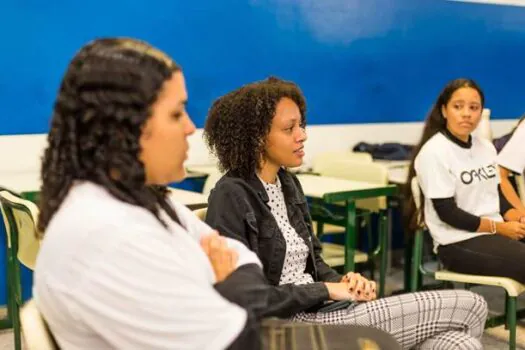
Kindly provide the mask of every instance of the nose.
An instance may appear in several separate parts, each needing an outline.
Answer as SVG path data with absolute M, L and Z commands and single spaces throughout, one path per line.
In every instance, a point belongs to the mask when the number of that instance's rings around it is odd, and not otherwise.
M 472 112 L 470 108 L 469 107 L 465 107 L 464 109 L 463 107 L 463 112 L 462 114 L 464 118 L 470 118 L 472 114 Z
M 303 142 L 307 140 L 307 136 L 306 129 L 304 127 L 300 127 L 299 130 L 298 136 L 296 140 L 298 142 Z
M 185 129 L 185 133 L 187 136 L 191 135 L 196 131 L 196 127 L 192 120 L 191 119 L 189 115 L 188 115 Z

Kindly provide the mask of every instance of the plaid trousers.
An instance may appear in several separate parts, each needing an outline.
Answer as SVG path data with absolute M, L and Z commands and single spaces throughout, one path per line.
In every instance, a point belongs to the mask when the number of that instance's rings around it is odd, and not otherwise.
M 321 324 L 346 324 L 376 327 L 392 335 L 403 349 L 478 350 L 483 348 L 480 341 L 483 332 L 488 310 L 486 302 L 480 295 L 464 290 L 443 290 L 412 293 L 388 297 L 368 302 L 354 303 L 349 308 L 323 313 L 299 313 L 293 317 L 291 321 Z

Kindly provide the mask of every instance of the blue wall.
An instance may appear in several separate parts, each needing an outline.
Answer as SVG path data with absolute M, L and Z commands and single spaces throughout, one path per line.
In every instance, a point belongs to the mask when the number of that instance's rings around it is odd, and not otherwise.
M 187 78 L 190 96 L 189 111 L 198 126 L 202 126 L 208 108 L 214 98 L 241 84 L 273 74 L 298 82 L 306 94 L 309 104 L 309 120 L 310 124 L 414 121 L 421 120 L 444 84 L 455 77 L 468 76 L 478 80 L 486 92 L 488 105 L 496 117 L 511 118 L 525 112 L 525 8 L 448 2 L 443 0 L 366 0 L 251 0 L 237 1 L 113 0 L 69 1 L 3 0 L 0 6 L 0 33 L 4 34 L 0 59 L 0 134 L 42 133 L 48 130 L 50 112 L 59 82 L 69 60 L 83 43 L 97 36 L 134 36 L 149 41 L 171 54 L 183 67 Z

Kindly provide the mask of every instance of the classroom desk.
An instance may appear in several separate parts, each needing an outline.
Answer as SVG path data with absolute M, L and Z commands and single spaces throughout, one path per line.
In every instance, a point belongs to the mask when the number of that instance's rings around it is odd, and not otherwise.
M 389 169 L 388 172 L 388 178 L 389 182 L 395 184 L 400 185 L 405 185 L 408 177 L 408 172 L 409 168 L 407 167 L 399 167 L 397 168 Z
M 40 171 L 36 170 L 22 170 L 18 171 L 0 171 L 0 186 L 4 187 L 10 190 L 12 190 L 21 194 L 40 191 L 41 182 L 40 179 Z
M 356 207 L 355 200 L 359 199 L 386 196 L 394 196 L 397 192 L 397 187 L 394 185 L 381 185 L 370 183 L 320 176 L 301 174 L 297 176 L 303 188 L 305 196 L 316 199 L 328 204 L 334 204 L 340 202 L 345 202 L 346 208 L 346 223 L 345 246 L 345 271 L 354 271 L 354 251 L 356 248 L 357 229 L 356 224 Z M 388 242 L 380 242 L 382 251 L 386 253 L 388 248 Z M 383 255 L 386 263 L 386 254 Z
M 207 207 L 208 204 L 207 197 L 201 193 L 190 191 L 174 188 L 169 188 L 169 197 L 173 200 L 183 204 L 190 209 L 194 210 L 202 208 Z
M 410 160 L 383 160 L 377 159 L 372 161 L 375 163 L 380 164 L 386 166 L 389 170 L 391 169 L 409 167 L 410 163 Z
M 41 182 L 39 171 L 5 171 L 0 174 L 0 186 L 1 186 L 19 193 L 27 199 L 35 201 L 40 191 Z M 169 188 L 169 192 L 170 197 L 185 205 L 192 210 L 201 208 L 207 206 L 207 197 L 200 193 L 173 188 Z
M 410 161 L 403 160 L 399 161 L 379 160 L 374 160 L 374 162 L 382 165 L 386 166 L 388 173 L 388 179 L 390 183 L 399 184 L 405 184 L 408 173 L 408 169 Z M 191 165 L 186 167 L 188 173 L 187 178 L 198 178 L 205 177 L 210 174 L 218 171 L 217 166 L 212 164 L 205 165 Z M 312 169 L 306 168 L 302 168 L 297 170 L 299 171 L 307 172 Z M 293 169 L 292 172 L 296 172 Z
M 191 176 L 191 174 L 203 174 L 208 175 L 219 171 L 217 165 L 213 164 L 206 164 L 202 165 L 190 165 L 186 166 L 186 168 L 188 176 Z

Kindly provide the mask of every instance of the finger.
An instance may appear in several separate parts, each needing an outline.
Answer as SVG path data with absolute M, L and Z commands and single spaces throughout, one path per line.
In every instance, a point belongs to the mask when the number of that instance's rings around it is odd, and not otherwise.
M 377 289 L 377 285 L 375 281 L 370 281 L 371 292 L 374 293 L 376 293 Z
M 362 280 L 359 280 L 356 285 L 355 291 L 358 296 L 358 297 L 362 297 L 364 294 L 364 284 Z
M 351 272 L 350 272 L 346 274 L 342 277 L 341 282 L 349 282 L 350 280 L 350 276 Z
M 354 279 L 350 279 L 350 281 L 348 283 L 348 290 L 352 293 L 354 293 L 356 291 L 356 287 L 358 282 L 358 279 L 352 278 Z
M 203 236 L 200 241 L 201 248 L 204 250 L 205 254 L 209 256 L 210 250 L 210 240 L 209 236 Z
M 364 297 L 368 300 L 371 294 L 371 284 L 367 281 L 368 282 L 364 282 L 363 293 L 364 293 Z
M 238 261 L 239 255 L 237 251 L 233 250 L 230 249 L 231 254 L 230 255 L 230 259 L 232 268 L 236 267 Z
M 219 248 L 221 250 L 225 250 L 229 249 L 227 245 L 226 239 L 224 237 L 220 236 L 218 236 Z

